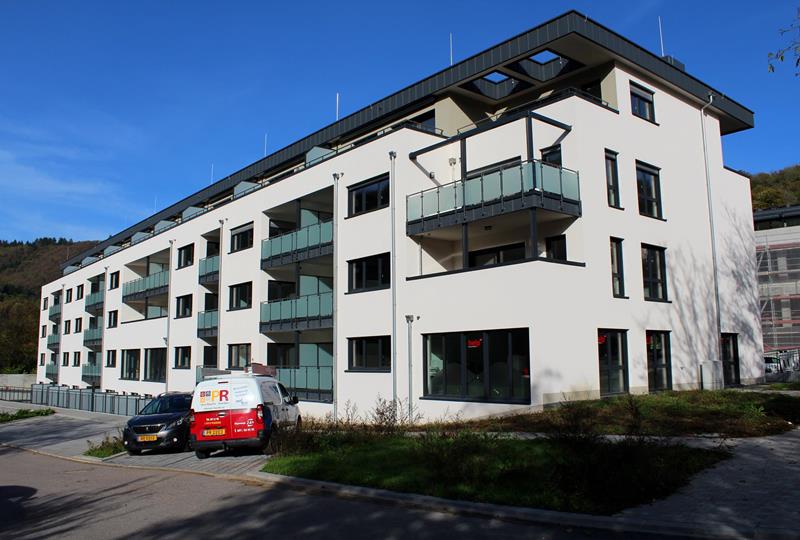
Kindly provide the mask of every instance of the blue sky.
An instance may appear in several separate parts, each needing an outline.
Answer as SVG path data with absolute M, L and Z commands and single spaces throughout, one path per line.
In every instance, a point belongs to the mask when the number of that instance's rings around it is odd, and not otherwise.
M 665 0 L 544 2 L 406 1 L 385 6 L 377 2 L 124 2 L 4 0 L 0 5 L 0 229 L 0 239 L 31 239 L 42 235 L 101 240 L 210 183 L 212 162 L 216 180 L 262 157 L 266 132 L 270 153 L 335 120 L 335 93 L 341 93 L 341 115 L 347 114 L 447 66 L 449 61 L 448 34 L 453 31 L 456 62 L 570 9 L 576 9 L 652 51 L 659 51 L 657 16 L 662 15 L 666 52 L 685 62 L 688 71 L 756 112 L 756 129 L 725 137 L 725 161 L 731 167 L 754 171 L 773 170 L 799 162 L 800 79 L 789 64 L 779 66 L 778 73 L 767 73 L 767 54 L 788 40 L 777 31 L 791 22 L 800 0 L 686 2 Z

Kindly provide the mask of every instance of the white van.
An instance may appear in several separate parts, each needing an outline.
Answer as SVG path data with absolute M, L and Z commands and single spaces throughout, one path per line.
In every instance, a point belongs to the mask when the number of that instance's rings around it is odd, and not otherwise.
M 215 450 L 237 447 L 254 447 L 266 449 L 271 435 L 278 428 L 297 427 L 301 421 L 297 397 L 290 396 L 285 387 L 273 377 L 250 374 L 214 376 L 197 384 L 192 398 L 190 417 L 190 440 L 198 459 L 205 459 Z

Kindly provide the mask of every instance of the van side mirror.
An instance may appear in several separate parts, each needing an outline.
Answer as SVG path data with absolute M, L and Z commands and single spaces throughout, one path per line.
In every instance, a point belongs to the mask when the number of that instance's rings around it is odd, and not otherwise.
M 294 405 L 298 404 L 299 400 L 297 396 L 292 396 L 290 402 Z

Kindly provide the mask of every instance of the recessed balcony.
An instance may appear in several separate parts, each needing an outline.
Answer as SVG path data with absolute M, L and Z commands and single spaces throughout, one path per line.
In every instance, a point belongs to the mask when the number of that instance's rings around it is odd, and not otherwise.
M 213 256 L 207 257 L 200 260 L 198 266 L 199 273 L 198 280 L 200 284 L 209 285 L 218 283 L 219 279 L 219 258 L 218 254 Z
M 262 241 L 262 268 L 267 269 L 294 263 L 309 259 L 332 254 L 333 250 L 333 220 L 327 220 L 270 238 Z
M 169 285 L 169 270 L 163 271 L 130 281 L 123 284 L 123 301 L 128 302 L 134 300 L 138 300 L 167 293 Z
M 103 328 L 88 328 L 84 330 L 83 342 L 85 346 L 89 348 L 99 348 L 102 346 Z
M 45 376 L 51 383 L 58 384 L 58 375 L 59 369 L 57 364 L 52 363 L 48 363 L 45 368 Z
M 58 350 L 60 345 L 60 334 L 52 334 L 47 337 L 47 347 L 52 350 Z
M 218 336 L 218 310 L 209 310 L 207 311 L 199 312 L 197 322 L 197 334 L 199 338 L 210 338 Z
M 85 303 L 85 311 L 91 313 L 95 313 L 102 312 L 104 304 L 104 290 L 99 290 L 101 291 L 93 292 L 86 296 Z
M 100 386 L 101 373 L 102 369 L 99 363 L 88 363 L 81 366 L 81 371 L 82 381 L 91 386 L 96 387 Z
M 60 319 L 61 313 L 61 308 L 62 308 L 61 304 L 54 304 L 49 308 L 48 312 L 48 316 L 51 321 L 55 321 Z
M 452 225 L 475 221 L 502 214 L 514 212 L 527 208 L 535 207 L 579 217 L 581 213 L 579 174 L 575 171 L 537 160 L 532 160 L 510 165 L 503 165 L 482 172 L 478 175 L 409 195 L 406 199 L 407 219 L 407 235 L 414 235 Z
M 307 295 L 295 298 L 265 302 L 261 304 L 260 324 L 261 332 L 316 329 L 332 327 L 332 314 L 333 292 Z

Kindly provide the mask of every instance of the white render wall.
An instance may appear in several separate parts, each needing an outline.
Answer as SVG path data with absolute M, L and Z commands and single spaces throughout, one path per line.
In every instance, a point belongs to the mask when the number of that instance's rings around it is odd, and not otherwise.
M 169 318 L 127 323 L 120 289 L 106 292 L 105 310 L 120 310 L 120 326 L 104 330 L 102 365 L 108 348 L 118 350 L 116 368 L 103 369 L 102 389 L 153 394 L 169 390 L 192 390 L 197 366 L 202 364 L 204 340 L 197 338 L 197 312 L 202 311 L 205 288 L 198 284 L 198 262 L 206 253 L 202 235 L 220 227 L 219 348 L 220 367 L 226 367 L 228 343 L 251 343 L 253 362 L 265 363 L 268 338 L 259 332 L 259 304 L 266 299 L 268 273 L 260 269 L 261 240 L 267 237 L 267 210 L 334 185 L 333 173 L 343 174 L 335 191 L 335 318 L 334 339 L 337 382 L 334 392 L 340 414 L 348 401 L 362 412 L 371 409 L 378 396 L 391 399 L 393 374 L 397 381 L 397 399 L 408 400 L 408 362 L 406 313 L 417 316 L 412 333 L 412 401 L 427 419 L 457 414 L 467 417 L 503 413 L 529 406 L 420 399 L 423 381 L 422 334 L 439 332 L 512 328 L 529 328 L 532 408 L 567 399 L 599 397 L 597 328 L 627 329 L 630 392 L 647 392 L 645 330 L 670 330 L 673 389 L 698 388 L 701 362 L 713 367 L 718 357 L 709 218 L 699 106 L 678 98 L 657 84 L 618 66 L 614 74 L 619 112 L 606 109 L 575 96 L 538 109 L 538 113 L 572 126 L 569 132 L 539 120 L 533 122 L 534 158 L 540 158 L 540 150 L 560 141 L 564 167 L 579 171 L 583 215 L 566 227 L 568 258 L 585 266 L 538 261 L 418 279 L 421 253 L 416 240 L 406 235 L 406 195 L 460 178 L 460 162 L 451 167 L 449 158 L 462 159 L 457 141 L 420 156 L 417 165 L 407 155 L 443 139 L 404 128 L 309 168 L 56 280 L 42 288 L 43 298 L 62 287 L 74 287 L 97 274 L 121 270 L 121 284 L 136 277 L 124 265 L 166 249 L 171 251 Z M 742 383 L 753 382 L 763 376 L 750 199 L 747 180 L 723 168 L 719 122 L 710 115 L 706 120 L 719 270 L 722 331 L 738 333 Z M 390 170 L 390 151 L 396 152 L 396 179 L 393 189 L 397 308 L 393 311 L 391 289 L 347 294 L 347 260 L 391 251 L 391 207 L 347 219 L 347 187 Z M 521 119 L 467 138 L 467 170 L 471 170 L 519 156 L 526 160 L 525 121 Z M 395 313 L 397 362 L 392 374 L 347 372 L 347 337 L 391 335 Z M 169 345 L 167 383 L 119 380 L 122 349 L 162 347 Z M 666 248 L 669 303 L 644 302 L 640 250 L 642 242 Z M 638 215 L 635 160 L 659 167 L 664 221 Z M 657 125 L 631 115 L 628 85 L 631 79 L 654 90 Z M 611 289 L 609 237 L 623 238 L 626 299 L 614 298 Z M 618 152 L 621 210 L 607 206 L 604 163 L 605 149 Z M 228 312 L 228 286 L 253 281 L 253 308 Z M 254 222 L 253 248 L 229 255 L 230 229 Z M 174 369 L 174 346 L 192 346 L 192 370 Z M 176 296 L 194 294 L 192 318 L 174 319 Z M 194 265 L 175 270 L 176 249 L 194 241 Z M 83 386 L 80 367 L 60 367 L 59 384 Z M 79 335 L 62 336 L 61 351 L 81 351 L 84 364 L 88 353 Z M 62 306 L 62 320 L 85 316 L 83 300 Z M 323 415 L 333 410 L 332 404 L 302 403 L 305 414 Z M 705 377 L 706 387 L 722 384 Z M 43 337 L 39 351 L 49 354 Z M 50 326 L 45 310 L 41 322 Z M 43 366 L 36 379 L 45 380 Z

